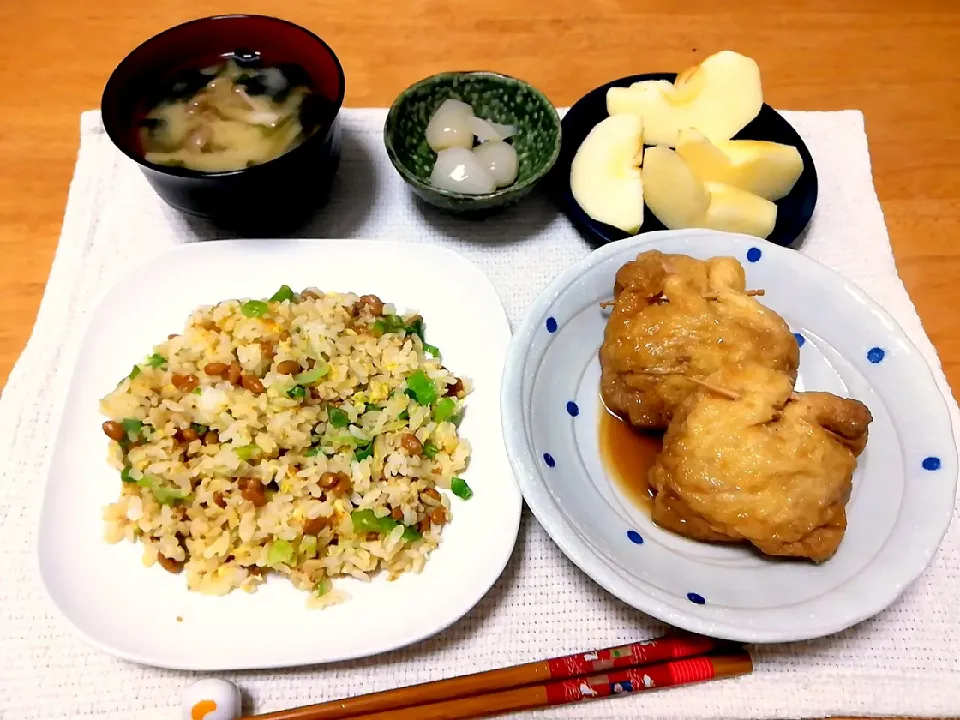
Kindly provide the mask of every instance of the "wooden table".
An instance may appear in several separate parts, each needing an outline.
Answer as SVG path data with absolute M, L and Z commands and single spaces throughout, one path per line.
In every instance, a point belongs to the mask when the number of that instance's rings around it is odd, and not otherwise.
M 330 0 L 251 0 L 168 0 L 158 3 L 133 3 L 123 0 L 8 0 L 0 4 L 0 47 L 5 69 L 0 98 L 0 238 L 6 262 L 0 268 L 0 383 L 4 381 L 29 335 L 54 252 L 77 147 L 79 112 L 97 106 L 104 81 L 125 53 L 152 34 L 191 17 L 230 12 L 259 12 L 278 15 L 307 26 L 325 38 L 340 55 L 347 77 L 347 106 L 385 106 L 411 81 L 444 69 L 493 69 L 520 76 L 543 90 L 557 105 L 568 105 L 590 89 L 610 79 L 635 72 L 681 69 L 718 49 L 731 48 L 756 58 L 762 68 L 766 99 L 777 108 L 814 110 L 857 108 L 865 112 L 876 183 L 901 274 L 954 385 L 960 385 L 960 319 L 952 284 L 960 275 L 960 191 L 960 74 L 960 4 L 954 0 L 687 0 L 680 2 L 637 0 L 403 0 L 365 3 Z

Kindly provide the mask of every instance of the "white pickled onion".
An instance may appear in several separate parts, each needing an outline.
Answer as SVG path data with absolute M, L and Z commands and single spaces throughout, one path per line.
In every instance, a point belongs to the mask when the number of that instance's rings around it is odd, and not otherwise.
M 511 126 L 490 122 L 478 117 L 473 116 L 469 119 L 471 132 L 476 136 L 480 143 L 503 140 L 511 136 L 516 133 L 516 129 Z
M 470 127 L 470 120 L 473 116 L 473 112 L 470 106 L 460 101 L 452 99 L 446 99 L 437 109 L 431 118 L 426 129 L 426 139 L 429 146 L 436 152 L 452 147 L 469 148 L 473 147 L 473 134 Z
M 476 195 L 490 193 L 496 189 L 496 181 L 474 153 L 467 148 L 446 148 L 440 151 L 430 177 L 430 183 L 439 189 L 466 194 Z
M 511 184 L 516 180 L 518 173 L 518 157 L 516 151 L 511 145 L 499 140 L 483 143 L 474 149 L 473 154 L 481 164 L 490 174 L 498 187 L 505 187 Z

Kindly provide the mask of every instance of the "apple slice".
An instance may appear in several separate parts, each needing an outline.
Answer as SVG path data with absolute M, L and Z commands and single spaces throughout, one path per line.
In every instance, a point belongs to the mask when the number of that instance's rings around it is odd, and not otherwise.
M 722 141 L 714 144 L 699 131 L 691 127 L 680 131 L 677 141 L 676 150 L 696 174 L 705 181 L 729 184 L 771 201 L 777 200 L 787 195 L 793 189 L 805 166 L 799 152 L 795 147 L 767 141 L 737 140 Z
M 756 195 L 728 184 L 718 183 L 706 183 L 710 196 L 710 204 L 701 222 L 694 226 L 711 229 L 745 234 L 766 239 L 774 229 L 777 219 L 777 206 L 772 202 Z
M 609 115 L 632 114 L 643 119 L 645 140 L 649 144 L 675 146 L 680 129 L 693 127 L 699 130 L 713 142 L 729 140 L 758 115 L 763 103 L 763 98 L 759 67 L 754 60 L 732 51 L 721 51 L 706 58 L 699 64 L 681 72 L 673 84 L 666 81 L 642 81 L 625 88 L 619 87 L 610 88 L 607 93 L 607 107 Z
M 673 150 L 664 146 L 657 146 L 646 149 L 641 175 L 645 191 L 645 199 L 648 209 L 669 229 L 678 229 L 697 227 L 707 210 L 710 202 L 710 196 L 704 184 L 692 171 L 686 162 Z
M 656 146 L 646 150 L 641 174 L 647 207 L 669 229 L 702 228 L 743 233 L 766 239 L 776 225 L 777 208 L 772 202 L 728 184 L 703 182 L 679 153 L 665 146 Z
M 643 221 L 644 202 L 640 168 L 643 150 L 642 121 L 635 115 L 619 115 L 606 118 L 593 128 L 578 149 L 571 165 L 570 185 L 574 198 L 587 215 L 596 220 L 613 226 L 632 235 L 637 233 Z

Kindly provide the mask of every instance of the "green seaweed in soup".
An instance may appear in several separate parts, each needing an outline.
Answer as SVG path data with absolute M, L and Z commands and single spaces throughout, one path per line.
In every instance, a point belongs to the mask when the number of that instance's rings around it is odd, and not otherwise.
M 141 140 L 146 161 L 160 165 L 173 166 L 204 172 L 232 171 L 269 161 L 296 147 L 307 135 L 302 124 L 301 108 L 311 92 L 303 80 L 304 71 L 294 66 L 271 67 L 248 62 L 240 54 L 215 67 L 183 72 L 172 81 L 165 97 L 147 113 L 141 128 Z

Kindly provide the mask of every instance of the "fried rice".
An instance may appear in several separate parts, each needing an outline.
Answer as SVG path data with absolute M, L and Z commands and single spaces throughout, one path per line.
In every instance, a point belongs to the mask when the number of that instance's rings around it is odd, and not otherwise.
M 424 342 L 424 323 L 418 314 L 401 315 L 374 296 L 307 290 L 297 294 L 285 285 L 271 299 L 226 301 L 194 311 L 183 331 L 162 343 L 101 401 L 110 464 L 121 473 L 121 497 L 105 509 L 106 540 L 142 543 L 144 564 L 185 573 L 188 589 L 221 596 L 237 588 L 253 592 L 269 573 L 286 576 L 296 587 L 310 591 L 310 605 L 329 605 L 347 597 L 332 581 L 343 576 L 367 581 L 382 570 L 392 579 L 405 572 L 419 572 L 440 541 L 443 526 L 452 519 L 451 495 L 467 499 L 473 493 L 460 476 L 467 466 L 470 446 L 457 432 L 469 383 L 443 367 L 438 349 Z

